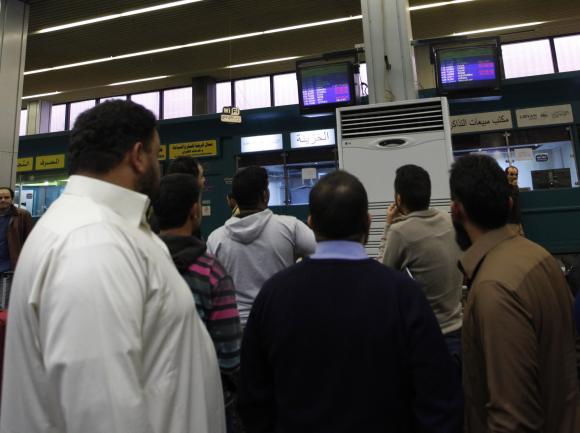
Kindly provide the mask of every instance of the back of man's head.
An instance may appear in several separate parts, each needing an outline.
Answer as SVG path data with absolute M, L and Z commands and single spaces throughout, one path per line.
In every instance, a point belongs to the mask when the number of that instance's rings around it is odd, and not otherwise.
M 250 166 L 237 172 L 233 179 L 232 188 L 232 196 L 240 209 L 254 209 L 261 205 L 267 205 L 264 201 L 264 195 L 268 190 L 268 176 L 267 172 L 263 167 L 255 166 Z
M 451 168 L 450 179 L 451 199 L 462 204 L 470 221 L 481 229 L 490 230 L 500 228 L 507 223 L 510 207 L 510 196 L 511 190 L 504 172 L 493 158 L 483 155 L 468 155 L 458 159 Z
M 102 103 L 82 113 L 77 119 L 71 134 L 71 139 L 69 148 L 70 160 L 70 174 L 77 174 L 83 172 L 99 174 L 104 174 L 110 171 L 121 163 L 125 156 L 137 142 L 143 143 L 144 149 L 149 150 L 156 126 L 156 119 L 152 112 L 134 102 L 117 100 Z
M 195 176 L 188 174 L 171 174 L 161 178 L 159 192 L 153 203 L 154 210 L 160 229 L 165 230 L 177 228 L 184 226 L 194 204 L 199 202 L 200 194 L 200 186 Z
M 196 158 L 187 156 L 181 156 L 172 161 L 168 167 L 167 174 L 177 174 L 175 173 L 188 174 L 192 175 L 198 179 L 200 170 L 199 169 L 200 163 Z
M 428 209 L 431 196 L 431 182 L 428 172 L 421 167 L 410 164 L 402 166 L 397 169 L 394 185 L 395 193 L 400 195 L 402 205 L 410 212 L 420 211 Z
M 368 213 L 368 200 L 365 188 L 357 178 L 346 171 L 338 170 L 323 177 L 311 190 L 309 198 L 310 222 L 318 240 L 347 240 L 360 241 L 367 238 L 369 226 Z

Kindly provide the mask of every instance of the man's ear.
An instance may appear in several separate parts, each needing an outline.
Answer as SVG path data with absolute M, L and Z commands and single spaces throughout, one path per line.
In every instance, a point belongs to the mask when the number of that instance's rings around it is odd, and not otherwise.
M 465 211 L 463 206 L 462 203 L 453 200 L 451 203 L 451 212 L 452 218 L 458 221 L 463 221 L 465 218 Z
M 147 153 L 142 142 L 136 142 L 131 148 L 128 154 L 128 159 L 131 166 L 137 173 L 142 174 L 147 171 Z
M 263 200 L 265 205 L 268 206 L 270 197 L 270 193 L 269 189 L 266 189 L 263 193 Z
M 308 215 L 307 220 L 307 224 L 312 230 L 313 228 L 312 223 L 312 219 L 311 215 Z

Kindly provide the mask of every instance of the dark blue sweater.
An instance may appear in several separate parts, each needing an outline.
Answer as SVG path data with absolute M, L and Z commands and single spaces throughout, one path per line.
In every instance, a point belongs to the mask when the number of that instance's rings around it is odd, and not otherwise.
M 267 281 L 255 302 L 246 328 L 242 346 L 240 412 L 248 433 L 387 433 L 426 432 L 453 433 L 462 431 L 463 413 L 463 399 L 458 369 L 450 358 L 435 317 L 420 288 L 409 278 L 370 259 L 356 261 L 307 259 L 302 262 L 277 274 Z

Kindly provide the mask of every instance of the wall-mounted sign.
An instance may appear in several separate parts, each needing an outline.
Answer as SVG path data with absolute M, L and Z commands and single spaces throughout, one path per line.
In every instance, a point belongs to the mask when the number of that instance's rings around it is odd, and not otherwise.
M 559 124 L 570 124 L 574 122 L 572 107 L 569 103 L 564 105 L 540 107 L 526 109 L 516 110 L 517 123 L 519 127 L 524 127 L 539 126 Z
M 520 161 L 533 160 L 534 156 L 533 153 L 533 149 L 529 148 L 517 148 L 519 149 L 515 149 L 515 160 Z
M 167 156 L 167 145 L 161 145 L 159 151 L 158 156 L 158 160 L 166 160 Z
M 174 159 L 180 156 L 205 157 L 208 156 L 217 156 L 217 140 L 212 140 L 196 141 L 192 142 L 171 144 L 169 146 L 169 153 L 170 159 Z
M 323 130 L 319 130 L 295 132 L 291 133 L 290 138 L 292 148 L 302 148 L 319 146 L 334 145 L 336 144 L 335 135 L 335 129 L 325 129 Z
M 265 135 L 249 137 L 241 137 L 241 153 L 255 152 L 275 150 L 283 150 L 283 141 L 282 134 L 273 134 L 271 135 Z
M 548 162 L 549 160 L 549 154 L 547 153 L 537 153 L 535 156 L 536 163 L 537 162 Z
M 242 122 L 242 118 L 240 113 L 240 109 L 238 107 L 234 107 L 226 106 L 227 107 L 223 107 L 223 109 L 222 113 L 220 117 L 220 120 L 225 123 L 240 123 Z
M 511 111 L 505 110 L 506 111 L 489 112 L 455 116 L 451 116 L 450 120 L 451 124 L 451 130 L 452 134 L 467 133 L 504 130 L 513 128 L 513 123 Z
M 301 173 L 302 175 L 302 179 L 303 181 L 310 180 L 316 180 L 317 178 L 317 169 L 315 168 L 303 168 Z
M 17 172 L 24 172 L 33 171 L 34 168 L 33 163 L 34 158 L 32 157 L 29 157 L 25 158 L 18 158 L 17 161 Z
M 65 166 L 65 154 L 56 154 L 54 155 L 50 155 L 40 156 L 36 157 L 35 166 L 35 170 L 39 171 L 42 170 L 63 169 Z

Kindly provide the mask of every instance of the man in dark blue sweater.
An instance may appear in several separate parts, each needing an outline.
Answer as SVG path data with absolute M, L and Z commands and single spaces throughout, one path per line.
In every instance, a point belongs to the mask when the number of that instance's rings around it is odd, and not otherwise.
M 367 193 L 357 178 L 343 171 L 337 171 L 322 178 L 310 193 L 310 223 L 319 242 L 315 254 L 302 262 L 277 274 L 266 282 L 255 302 L 248 321 L 242 346 L 240 411 L 248 433 L 411 433 L 453 433 L 462 431 L 463 411 L 463 396 L 456 369 L 448 353 L 436 319 L 420 288 L 409 278 L 369 258 L 364 249 L 370 226 Z

